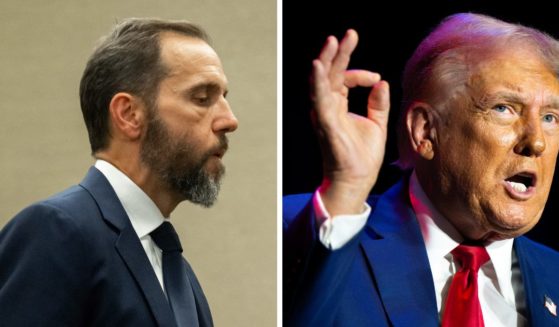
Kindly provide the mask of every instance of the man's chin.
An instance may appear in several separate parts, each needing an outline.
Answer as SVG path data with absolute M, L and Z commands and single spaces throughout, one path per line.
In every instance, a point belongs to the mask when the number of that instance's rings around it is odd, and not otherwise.
M 494 224 L 491 231 L 487 234 L 487 240 L 494 241 L 515 238 L 521 236 L 529 231 L 536 225 L 540 218 L 527 222 L 514 224 L 508 223 Z
M 183 200 L 187 200 L 195 204 L 198 204 L 204 207 L 211 207 L 217 200 L 221 184 L 221 179 L 225 172 L 224 166 L 216 170 L 211 170 L 204 167 L 195 174 L 187 178 L 185 177 L 178 183 L 176 183 L 174 188 L 176 192 L 182 196 Z

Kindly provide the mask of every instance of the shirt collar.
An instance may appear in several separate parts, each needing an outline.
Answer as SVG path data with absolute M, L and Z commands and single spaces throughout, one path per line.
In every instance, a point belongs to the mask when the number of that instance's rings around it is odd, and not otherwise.
M 495 270 L 499 284 L 500 290 L 508 289 L 505 285 L 506 282 L 510 283 L 512 276 L 512 255 L 514 239 L 506 239 L 504 240 L 494 241 L 488 245 L 486 245 L 486 249 L 488 253 Z M 511 296 L 504 293 L 505 297 Z
M 451 223 L 441 215 L 433 205 L 424 192 L 420 184 L 414 171 L 411 176 L 409 184 L 409 194 L 411 203 L 419 224 L 430 262 L 432 263 L 436 262 L 447 255 L 464 240 Z
M 150 197 L 124 173 L 119 170 L 109 162 L 102 160 L 97 160 L 95 166 L 107 179 L 113 188 L 117 196 L 124 208 L 128 216 L 135 231 L 140 239 L 150 233 L 166 220 L 156 205 Z
M 463 241 L 463 238 L 450 222 L 441 214 L 437 210 L 427 196 L 421 186 L 414 171 L 411 176 L 409 186 L 409 194 L 412 206 L 417 218 L 425 244 L 429 260 L 432 263 L 440 261 L 443 257 L 447 256 L 451 251 Z M 510 281 L 511 275 L 511 267 L 513 239 L 494 241 L 487 246 L 485 246 L 495 270 L 499 284 Z

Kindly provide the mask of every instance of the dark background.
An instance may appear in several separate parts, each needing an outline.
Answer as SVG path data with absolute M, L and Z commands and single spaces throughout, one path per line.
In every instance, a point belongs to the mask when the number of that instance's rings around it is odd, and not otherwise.
M 318 146 L 309 118 L 310 101 L 308 83 L 312 61 L 318 54 L 327 36 L 342 37 L 348 28 L 354 28 L 359 34 L 360 41 L 350 63 L 350 68 L 366 69 L 380 73 L 391 85 L 391 111 L 385 161 L 372 193 L 381 193 L 401 178 L 401 172 L 391 164 L 397 157 L 395 124 L 397 120 L 401 97 L 400 77 L 405 63 L 422 39 L 446 16 L 460 12 L 472 12 L 486 14 L 509 22 L 518 23 L 540 29 L 559 39 L 559 17 L 550 4 L 537 1 L 524 2 L 517 4 L 500 1 L 423 1 L 422 5 L 410 5 L 400 1 L 340 1 L 332 5 L 327 2 L 309 1 L 303 6 L 298 1 L 283 1 L 283 194 L 313 192 L 321 180 L 321 164 Z M 555 179 L 542 220 L 527 236 L 559 250 L 559 245 L 554 220 L 559 208 L 556 199 L 559 192 L 558 177 L 555 173 Z M 350 110 L 365 115 L 368 89 L 357 89 L 350 93 Z

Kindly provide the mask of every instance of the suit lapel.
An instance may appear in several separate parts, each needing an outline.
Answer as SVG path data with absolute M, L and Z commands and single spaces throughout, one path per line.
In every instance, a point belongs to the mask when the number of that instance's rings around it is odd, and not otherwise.
M 549 257 L 544 257 L 543 253 L 552 251 L 530 241 L 524 237 L 515 238 L 514 247 L 519 263 L 522 277 L 522 281 L 525 292 L 526 305 L 529 324 L 533 326 L 559 326 L 559 317 L 552 315 L 549 309 L 545 306 L 546 297 L 554 302 L 559 305 L 559 287 L 557 281 L 557 276 L 553 274 L 556 270 L 556 260 L 553 262 L 546 262 Z M 559 309 L 555 310 L 559 313 Z M 553 253 L 554 257 L 557 254 Z
M 117 250 L 128 267 L 139 285 L 157 321 L 160 326 L 175 326 L 174 316 L 172 312 L 155 274 L 140 242 L 134 230 L 131 227 L 122 231 L 116 243 Z
M 156 320 L 160 326 L 176 326 L 172 312 L 165 296 L 137 235 L 134 230 L 124 209 L 110 184 L 100 171 L 92 167 L 80 185 L 88 191 L 96 201 L 105 220 L 117 229 L 119 235 L 115 244 L 116 249 L 130 271 L 143 293 Z
M 393 325 L 402 326 L 439 326 L 438 313 L 434 287 L 428 259 L 419 226 L 416 220 L 407 196 L 407 183 L 400 182 L 379 199 L 367 227 L 375 231 L 377 237 L 364 237 L 361 246 L 367 258 L 387 314 Z

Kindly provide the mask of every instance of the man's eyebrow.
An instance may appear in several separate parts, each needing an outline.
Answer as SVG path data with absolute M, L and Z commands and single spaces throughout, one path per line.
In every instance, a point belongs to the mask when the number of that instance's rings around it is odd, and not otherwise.
M 521 104 L 526 103 L 526 99 L 519 94 L 514 92 L 502 91 L 492 93 L 488 93 L 475 100 L 474 101 L 474 105 L 479 108 L 486 108 L 489 106 L 493 105 L 497 102 L 502 101 L 513 103 Z
M 214 82 L 201 82 L 190 87 L 185 91 L 190 94 L 191 94 L 204 91 L 207 92 L 211 92 L 222 91 L 227 94 L 228 89 L 222 85 L 218 83 Z
M 487 100 L 489 102 L 495 101 L 502 100 L 509 102 L 521 104 L 524 103 L 528 103 L 527 98 L 517 93 L 513 92 L 503 91 L 501 91 L 488 95 Z
M 500 91 L 495 93 L 486 95 L 479 100 L 478 104 L 484 107 L 499 101 L 504 101 L 512 103 L 521 104 L 527 104 L 530 100 L 526 97 L 514 92 Z M 552 108 L 559 109 L 559 96 L 549 95 L 545 101 L 542 107 L 545 108 Z
M 544 108 L 559 109 L 559 96 L 552 95 L 548 97 L 544 106 L 541 106 Z

